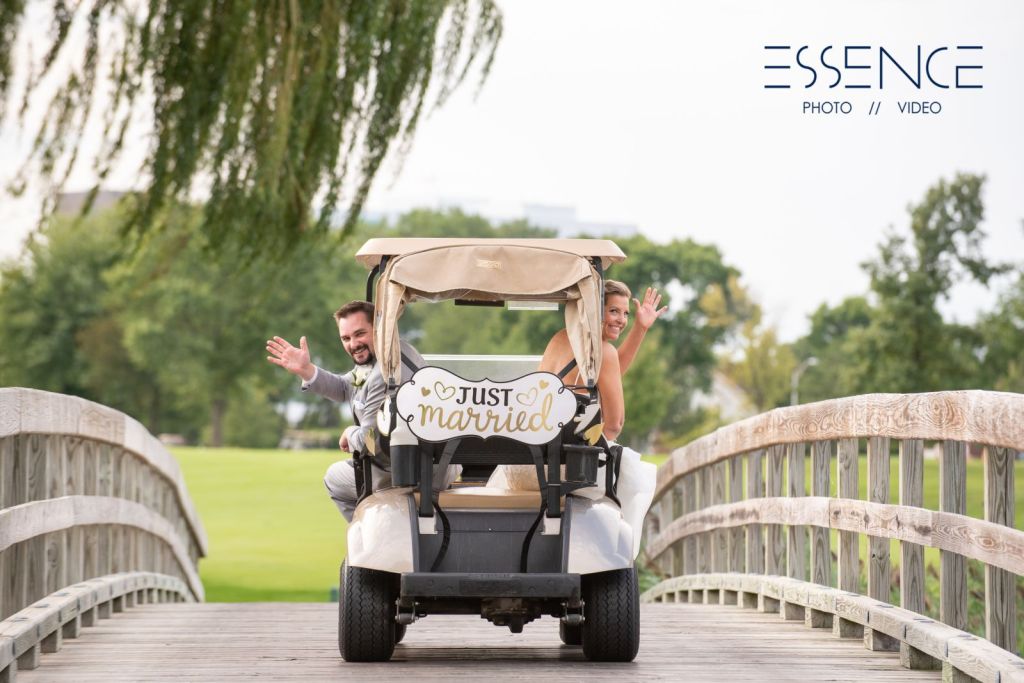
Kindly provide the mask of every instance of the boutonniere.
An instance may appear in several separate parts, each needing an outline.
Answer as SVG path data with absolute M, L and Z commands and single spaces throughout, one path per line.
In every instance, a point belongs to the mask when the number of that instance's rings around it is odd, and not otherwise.
M 353 386 L 356 388 L 362 387 L 366 382 L 370 373 L 371 369 L 367 367 L 359 366 L 354 369 L 353 374 Z

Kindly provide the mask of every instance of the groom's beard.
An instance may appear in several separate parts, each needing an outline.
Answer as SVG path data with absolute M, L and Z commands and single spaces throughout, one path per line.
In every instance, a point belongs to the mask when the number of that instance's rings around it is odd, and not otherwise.
M 362 365 L 371 366 L 375 364 L 376 358 L 371 346 L 365 345 L 352 350 L 349 354 L 356 365 Z M 359 360 L 360 355 L 364 360 Z

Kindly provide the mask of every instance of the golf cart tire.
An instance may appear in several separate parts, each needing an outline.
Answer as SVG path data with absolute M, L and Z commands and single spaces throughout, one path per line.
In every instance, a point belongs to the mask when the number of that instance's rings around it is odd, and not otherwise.
M 369 662 L 386 661 L 391 658 L 396 644 L 396 633 L 395 608 L 398 592 L 398 582 L 395 574 L 342 564 L 339 584 L 341 588 L 339 603 L 339 650 L 343 659 L 350 662 Z
M 589 661 L 631 662 L 637 655 L 640 637 L 638 580 L 635 568 L 629 568 L 584 575 L 582 587 L 585 620 L 582 626 L 582 640 L 583 654 Z
M 567 625 L 563 622 L 560 622 L 559 629 L 559 634 L 562 642 L 567 645 L 572 646 L 579 646 L 582 642 L 582 625 L 575 625 L 573 626 Z
M 407 625 L 405 624 L 396 624 L 395 631 L 395 643 L 397 644 L 401 642 L 404 638 L 406 633 Z

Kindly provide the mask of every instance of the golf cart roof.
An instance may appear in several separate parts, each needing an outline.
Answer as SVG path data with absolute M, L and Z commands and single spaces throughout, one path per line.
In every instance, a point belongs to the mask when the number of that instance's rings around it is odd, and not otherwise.
M 565 303 L 566 330 L 582 377 L 591 387 L 596 383 L 602 355 L 601 330 L 604 268 L 625 259 L 625 254 L 611 240 L 568 239 L 403 238 L 370 239 L 356 254 L 356 258 L 372 269 L 380 268 L 384 256 L 389 257 L 376 284 L 375 344 L 384 380 L 396 385 L 401 367 L 398 328 L 398 320 L 408 302 L 454 300 L 463 302 L 552 301 Z
M 532 238 L 375 238 L 367 241 L 356 254 L 356 259 L 369 270 L 380 264 L 381 258 L 403 255 L 430 250 L 458 247 L 518 246 L 564 252 L 587 258 L 601 257 L 602 268 L 606 270 L 611 264 L 625 261 L 625 255 L 613 241 L 602 239 Z

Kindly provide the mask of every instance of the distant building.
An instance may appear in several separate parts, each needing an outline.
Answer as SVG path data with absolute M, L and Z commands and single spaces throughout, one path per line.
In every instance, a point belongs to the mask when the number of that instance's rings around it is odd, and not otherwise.
M 575 207 L 568 206 L 537 204 L 523 204 L 523 217 L 530 223 L 534 225 L 556 229 L 560 237 L 568 237 L 583 233 L 596 236 L 624 237 L 635 236 L 638 232 L 637 225 L 621 223 L 579 221 Z
M 66 192 L 58 194 L 56 213 L 61 214 L 74 214 L 80 212 L 90 192 Z M 93 201 L 92 210 L 102 210 L 116 204 L 118 200 L 127 193 L 119 191 L 100 190 Z

